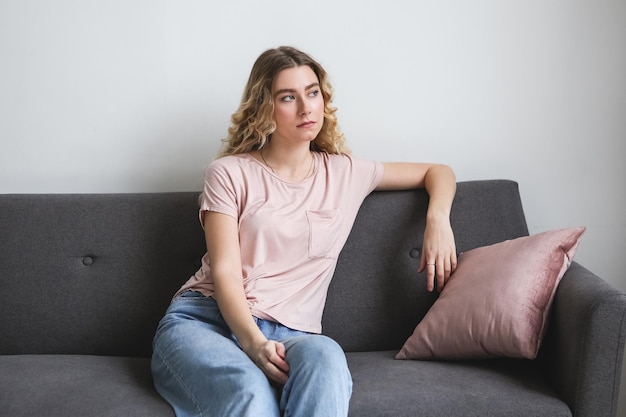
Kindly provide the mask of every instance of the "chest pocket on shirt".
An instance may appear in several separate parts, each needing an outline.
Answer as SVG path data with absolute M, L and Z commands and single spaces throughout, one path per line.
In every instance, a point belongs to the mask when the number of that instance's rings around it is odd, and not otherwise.
M 309 228 L 308 254 L 310 259 L 323 258 L 336 259 L 340 250 L 339 245 L 339 236 L 341 228 L 342 216 L 339 209 L 330 210 L 308 211 L 306 212 Z

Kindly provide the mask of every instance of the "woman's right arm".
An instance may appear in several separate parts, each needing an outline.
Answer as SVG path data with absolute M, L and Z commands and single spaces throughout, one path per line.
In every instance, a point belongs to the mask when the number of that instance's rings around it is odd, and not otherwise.
M 230 216 L 216 212 L 204 211 L 203 220 L 208 256 L 210 260 L 210 267 L 214 288 L 213 296 L 216 300 L 222 315 L 246 353 L 265 374 L 272 380 L 281 384 L 286 383 L 289 367 L 285 359 L 285 349 L 282 343 L 275 341 L 269 341 L 261 332 L 252 317 L 247 301 L 243 286 L 241 253 L 239 241 L 237 220 Z

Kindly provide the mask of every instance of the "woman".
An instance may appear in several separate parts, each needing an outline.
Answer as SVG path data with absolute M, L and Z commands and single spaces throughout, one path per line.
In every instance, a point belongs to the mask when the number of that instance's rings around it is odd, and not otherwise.
M 321 318 L 327 291 L 339 253 L 346 240 L 362 200 L 374 189 L 383 190 L 425 187 L 430 197 L 420 271 L 427 270 L 427 289 L 442 288 L 456 266 L 456 250 L 449 215 L 456 188 L 454 173 L 444 165 L 413 163 L 381 163 L 350 158 L 331 103 L 333 94 L 324 69 L 308 55 L 289 46 L 265 51 L 254 64 L 238 111 L 234 115 L 220 157 L 207 168 L 199 216 L 205 232 L 207 251 L 199 271 L 184 284 L 174 298 L 155 335 L 152 369 L 156 388 L 180 416 L 347 416 L 352 383 L 343 351 L 337 343 L 321 334 Z

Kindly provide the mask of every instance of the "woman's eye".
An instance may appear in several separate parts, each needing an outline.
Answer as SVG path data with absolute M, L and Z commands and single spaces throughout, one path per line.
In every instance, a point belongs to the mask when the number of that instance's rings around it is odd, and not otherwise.
M 287 102 L 294 101 L 295 99 L 296 98 L 292 95 L 289 95 L 282 97 L 282 101 Z
M 319 90 L 313 90 L 315 91 L 311 91 L 309 94 L 310 97 L 315 97 L 319 94 Z

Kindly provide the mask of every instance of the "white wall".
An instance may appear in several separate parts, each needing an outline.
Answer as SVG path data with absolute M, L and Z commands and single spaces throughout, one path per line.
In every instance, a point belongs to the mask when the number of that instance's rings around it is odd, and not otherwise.
M 284 44 L 296 45 L 316 57 L 332 75 L 341 124 L 356 156 L 386 160 L 422 160 L 448 163 L 455 168 L 459 180 L 507 178 L 519 181 L 531 233 L 564 226 L 585 225 L 588 229 L 575 259 L 625 291 L 622 257 L 626 252 L 626 223 L 624 219 L 626 196 L 626 0 L 426 1 L 330 1 L 304 2 L 119 0 L 115 1 L 43 0 L 0 0 L 0 193 L 168 191 L 200 189 L 202 167 L 215 153 L 237 103 L 252 63 L 264 49 Z

